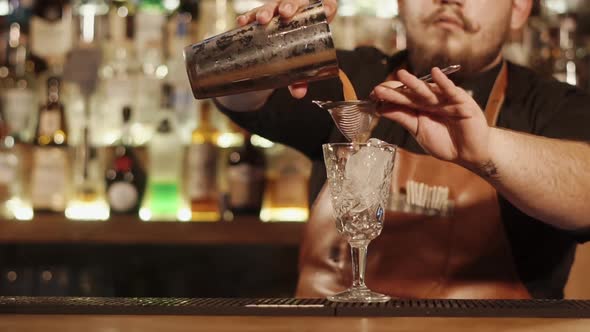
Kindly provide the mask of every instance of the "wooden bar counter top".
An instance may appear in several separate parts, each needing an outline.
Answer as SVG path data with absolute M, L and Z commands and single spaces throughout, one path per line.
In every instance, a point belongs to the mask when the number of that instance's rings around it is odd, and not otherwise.
M 87 332 L 152 331 L 279 331 L 339 332 L 356 331 L 368 332 L 393 331 L 407 332 L 418 331 L 463 331 L 496 332 L 503 331 L 526 332 L 564 331 L 571 332 L 590 332 L 590 301 L 576 300 L 446 300 L 440 299 L 410 300 L 396 299 L 384 304 L 371 304 L 355 303 L 339 304 L 320 299 L 202 299 L 180 298 L 71 298 L 49 297 L 0 297 L 0 331 L 17 332 L 41 331 L 45 332 L 56 331 L 62 332 L 77 331 Z
M 2 315 L 0 319 L 0 331 L 17 331 L 21 332 L 40 331 L 49 332 L 53 331 L 66 332 L 72 331 L 95 332 L 144 331 L 142 332 L 160 331 L 245 331 L 270 332 L 315 331 L 322 332 L 335 331 L 339 332 L 354 331 L 364 332 L 397 331 L 409 332 L 418 331 L 430 331 L 445 332 L 449 331 L 506 332 L 552 332 L 556 331 L 573 332 L 590 332 L 590 319 L 511 318 L 450 318 L 398 317 L 394 318 L 380 317 L 276 317 L 236 316 L 162 316 L 140 315 L 135 316 L 121 315 Z

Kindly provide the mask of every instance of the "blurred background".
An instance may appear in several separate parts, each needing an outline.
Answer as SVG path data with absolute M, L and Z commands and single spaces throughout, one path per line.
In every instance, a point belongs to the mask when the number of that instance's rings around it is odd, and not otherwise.
M 182 51 L 185 46 L 235 27 L 235 16 L 265 2 L 245 0 L 0 0 L 0 295 L 135 296 L 178 296 L 183 297 L 292 296 L 297 276 L 297 252 L 301 229 L 309 215 L 308 188 L 310 162 L 296 151 L 247 132 L 231 123 L 209 100 L 194 101 L 187 79 Z M 506 58 L 585 90 L 590 91 L 590 1 L 576 0 L 536 0 L 532 18 L 522 31 L 513 31 L 505 50 Z M 371 44 L 390 54 L 405 48 L 405 32 L 397 17 L 395 0 L 339 0 L 339 14 L 331 25 L 336 45 L 343 50 Z

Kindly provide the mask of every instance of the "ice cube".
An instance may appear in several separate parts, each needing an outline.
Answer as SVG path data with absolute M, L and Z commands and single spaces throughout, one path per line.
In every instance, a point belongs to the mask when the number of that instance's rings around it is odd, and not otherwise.
M 384 149 L 383 145 L 387 143 L 374 139 L 370 139 L 367 145 L 359 145 L 360 149 L 355 153 L 349 157 L 346 166 L 346 178 L 349 183 L 349 190 L 359 197 L 363 205 L 367 207 L 374 205 L 380 199 L 379 195 L 381 195 L 380 189 L 383 183 L 386 179 L 384 176 L 393 165 L 391 152 Z

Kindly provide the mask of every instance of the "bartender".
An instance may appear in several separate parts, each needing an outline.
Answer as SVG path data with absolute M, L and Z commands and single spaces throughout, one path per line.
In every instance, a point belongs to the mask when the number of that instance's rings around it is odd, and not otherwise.
M 398 0 L 399 13 L 407 32 L 407 50 L 390 56 L 368 47 L 338 52 L 339 65 L 351 80 L 359 99 L 374 98 L 389 102 L 371 136 L 398 146 L 391 196 L 402 203 L 392 205 L 387 213 L 382 234 L 371 242 L 367 265 L 367 284 L 372 290 L 403 298 L 562 298 L 577 244 L 589 239 L 590 231 L 590 96 L 572 86 L 540 77 L 531 70 L 506 61 L 502 56 L 502 48 L 510 31 L 522 29 L 530 14 L 533 0 Z M 306 226 L 300 253 L 300 272 L 296 295 L 302 297 L 321 297 L 345 290 L 351 283 L 350 266 L 346 243 L 337 233 L 325 184 L 326 177 L 321 147 L 323 143 L 344 141 L 327 112 L 319 110 L 310 100 L 343 100 L 342 84 L 337 80 L 327 80 L 270 91 L 261 91 L 217 98 L 219 107 L 237 123 L 250 131 L 300 150 L 314 162 L 310 181 L 312 208 L 310 219 Z M 265 25 L 275 13 L 289 19 L 301 8 L 309 4 L 309 0 L 284 0 L 271 2 L 237 18 L 241 26 L 255 20 Z M 427 190 L 443 187 L 448 197 L 434 209 L 404 200 L 417 185 Z M 461 64 L 461 71 L 448 77 L 438 69 L 451 64 Z M 336 14 L 336 0 L 325 0 L 324 4 L 329 20 Z M 432 73 L 433 83 L 424 83 L 416 77 Z M 408 89 L 394 89 L 404 83 Z

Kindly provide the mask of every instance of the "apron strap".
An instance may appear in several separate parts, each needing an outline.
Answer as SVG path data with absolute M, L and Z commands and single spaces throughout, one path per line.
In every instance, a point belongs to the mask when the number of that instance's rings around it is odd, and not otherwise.
M 505 99 L 507 85 L 508 83 L 508 74 L 507 65 L 506 61 L 503 61 L 502 67 L 496 79 L 490 94 L 485 110 L 485 114 L 487 122 L 489 126 L 496 126 L 498 117 L 503 104 Z

